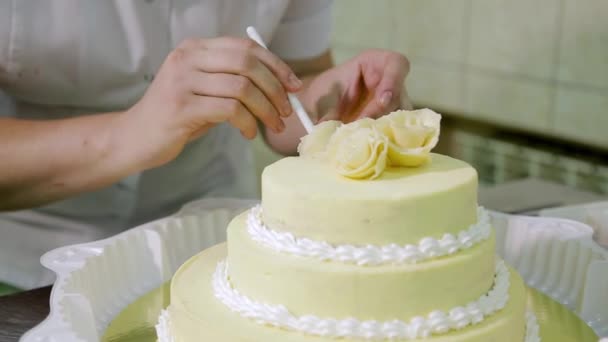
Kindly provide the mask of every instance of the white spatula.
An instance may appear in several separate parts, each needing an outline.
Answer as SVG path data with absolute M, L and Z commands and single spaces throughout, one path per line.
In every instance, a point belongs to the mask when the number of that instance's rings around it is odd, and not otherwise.
M 306 112 L 303 106 L 294 93 L 288 93 L 288 98 L 291 105 L 308 134 L 313 130 L 313 124 L 310 118 Z M 245 30 L 250 38 L 266 49 L 268 48 L 257 31 L 254 27 L 250 26 Z

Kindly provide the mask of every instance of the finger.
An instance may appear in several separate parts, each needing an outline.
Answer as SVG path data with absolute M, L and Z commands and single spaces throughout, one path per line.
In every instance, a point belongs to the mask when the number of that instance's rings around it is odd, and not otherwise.
M 251 140 L 255 138 L 257 134 L 258 126 L 256 121 L 252 114 L 243 107 L 243 109 L 236 112 L 228 121 L 231 125 L 240 130 L 241 134 L 246 138 Z
M 208 73 L 227 73 L 244 76 L 250 79 L 263 93 L 270 101 L 279 113 L 283 116 L 288 116 L 292 113 L 292 108 L 288 100 L 286 90 L 271 71 L 253 55 L 240 53 L 235 50 L 224 50 L 214 49 L 212 50 L 197 50 L 192 53 L 193 63 L 197 69 Z
M 396 102 L 399 102 L 394 100 L 400 99 L 401 92 L 404 86 L 405 79 L 410 69 L 408 60 L 403 56 L 399 54 L 391 54 L 386 57 L 386 66 L 382 75 L 382 77 L 376 89 L 376 98 L 380 105 L 387 107 Z
M 209 124 L 215 124 L 227 121 L 233 126 L 238 129 L 245 138 L 252 139 L 257 135 L 257 123 L 254 117 L 244 105 L 240 101 L 235 99 L 206 96 L 202 96 L 192 95 L 188 104 L 189 106 L 186 112 L 193 122 L 199 122 L 194 132 Z
M 298 91 L 301 87 L 302 83 L 288 65 L 272 52 L 264 48 L 251 39 L 236 38 L 230 37 L 221 37 L 223 38 L 210 39 L 205 41 L 205 47 L 209 48 L 234 49 L 255 55 L 280 81 L 286 89 L 292 92 Z
M 340 102 L 339 111 L 343 117 L 345 122 L 349 122 L 354 120 L 361 115 L 362 111 L 367 107 L 370 101 L 373 101 L 373 94 L 365 90 L 370 89 L 374 89 L 367 85 L 364 77 L 358 72 L 356 78 L 349 82 L 349 85 L 342 97 Z
M 374 101 L 370 102 L 368 106 L 361 113 L 361 117 L 376 117 L 396 109 L 399 107 L 401 94 L 405 78 L 409 70 L 409 66 L 405 57 L 397 54 L 391 54 L 386 59 L 383 74 L 377 86 L 374 90 Z
M 238 75 L 221 73 L 211 73 L 197 72 L 193 78 L 191 88 L 194 94 L 204 96 L 211 96 L 236 99 L 243 103 L 247 109 L 267 126 L 277 133 L 283 132 L 285 126 L 278 113 L 275 108 L 261 91 L 246 77 Z
M 200 127 L 200 128 L 193 133 L 192 133 L 188 139 L 188 142 L 191 142 L 198 139 L 199 138 L 203 135 L 207 133 L 209 130 L 210 129 L 216 126 L 218 124 L 207 124 Z

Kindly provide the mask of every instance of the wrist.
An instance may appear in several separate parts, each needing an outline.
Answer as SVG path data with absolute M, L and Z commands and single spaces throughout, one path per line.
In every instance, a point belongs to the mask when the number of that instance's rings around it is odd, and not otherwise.
M 137 149 L 137 137 L 132 133 L 138 131 L 132 129 L 133 124 L 129 121 L 129 116 L 127 111 L 121 112 L 108 113 L 108 119 L 102 139 L 106 140 L 104 147 L 104 155 L 106 159 L 105 163 L 111 168 L 111 172 L 121 178 L 123 178 L 135 173 L 143 171 L 146 168 L 143 161 L 139 156 L 141 155 Z

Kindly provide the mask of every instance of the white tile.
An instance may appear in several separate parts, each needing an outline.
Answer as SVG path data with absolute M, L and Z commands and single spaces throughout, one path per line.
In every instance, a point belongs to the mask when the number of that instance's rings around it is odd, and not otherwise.
M 370 1 L 364 0 L 338 0 L 334 2 L 333 15 L 334 23 L 332 40 L 336 43 L 340 43 L 346 45 L 372 48 L 389 48 L 390 37 L 393 31 L 390 13 L 390 0 L 384 0 Z
M 560 44 L 560 63 L 557 76 L 559 80 L 600 87 L 608 87 L 608 0 L 578 0 L 576 1 L 564 1 L 564 13 L 561 34 L 562 38 Z
M 464 111 L 463 74 L 461 68 L 439 65 L 427 64 L 418 60 L 413 60 L 411 64 L 411 71 L 406 81 L 407 89 L 411 99 L 416 106 L 426 106 L 440 110 L 444 110 L 456 113 Z
M 451 1 L 437 0 L 403 0 L 393 2 L 394 9 L 392 14 L 395 25 L 395 37 L 390 45 L 411 58 L 422 57 L 438 61 L 445 61 L 463 63 L 465 55 L 465 18 L 469 15 L 465 12 L 469 9 L 467 5 L 468 0 L 455 0 Z
M 550 84 L 537 83 L 519 79 L 501 77 L 497 75 L 475 72 L 466 75 L 465 82 L 467 89 L 465 93 L 466 98 L 465 103 L 467 113 L 472 116 L 487 121 L 532 132 L 546 133 L 548 128 L 550 112 L 552 89 Z
M 559 0 L 472 0 L 470 34 L 469 62 L 472 66 L 532 76 L 547 79 L 552 78 L 556 60 L 559 10 Z
M 608 151 L 608 91 L 598 93 L 562 87 L 558 87 L 557 91 L 555 111 L 553 123 L 553 133 L 559 136 L 599 147 Z

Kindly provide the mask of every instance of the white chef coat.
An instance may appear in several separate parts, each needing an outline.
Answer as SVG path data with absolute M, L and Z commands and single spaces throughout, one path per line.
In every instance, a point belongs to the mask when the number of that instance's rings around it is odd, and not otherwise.
M 284 59 L 303 59 L 319 55 L 329 48 L 331 0 L 116 0 L 92 1 L 70 0 L 39 1 L 35 0 L 0 0 L 0 90 L 7 94 L 10 101 L 0 101 L 0 115 L 22 118 L 47 119 L 126 109 L 142 96 L 167 54 L 184 39 L 226 36 L 245 36 L 245 28 L 251 24 L 256 27 L 273 52 Z M 178 158 L 164 166 L 131 176 L 103 189 L 34 209 L 0 214 L 0 280 L 24 288 L 30 288 L 50 283 L 54 277 L 39 264 L 39 257 L 46 251 L 63 245 L 93 240 L 111 235 L 134 225 L 175 212 L 183 203 L 203 196 L 256 197 L 257 182 L 254 177 L 250 147 L 237 130 L 225 124 L 220 125 L 198 140 L 188 145 Z

